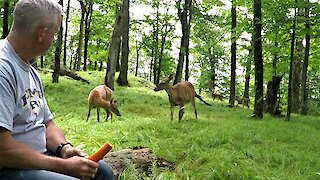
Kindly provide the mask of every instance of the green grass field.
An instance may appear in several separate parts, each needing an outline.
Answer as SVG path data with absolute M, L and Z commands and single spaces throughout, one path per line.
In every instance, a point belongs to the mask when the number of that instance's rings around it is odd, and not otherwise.
M 51 84 L 51 73 L 41 74 L 45 90 L 46 98 L 57 123 L 64 131 L 68 140 L 85 151 L 89 154 L 95 151 L 105 142 L 110 142 L 114 147 L 113 151 L 139 146 L 150 148 L 157 157 L 176 163 L 175 170 L 154 168 L 151 178 L 140 174 L 132 168 L 128 169 L 120 178 L 125 179 L 249 179 L 320 179 L 320 118 L 313 116 L 302 116 L 292 115 L 291 121 L 287 122 L 280 118 L 275 118 L 265 114 L 263 120 L 251 119 L 252 110 L 240 107 L 232 108 L 226 107 L 227 101 L 223 102 L 213 101 L 205 94 L 201 96 L 213 106 L 207 106 L 197 99 L 198 119 L 195 118 L 191 105 L 187 105 L 182 121 L 178 124 L 178 108 L 175 109 L 174 119 L 171 123 L 168 98 L 165 91 L 153 92 L 152 84 L 130 75 L 129 79 L 130 87 L 115 86 L 114 97 L 121 102 L 119 109 L 122 114 L 121 118 L 114 115 L 112 121 L 105 122 L 105 114 L 101 109 L 100 124 L 96 119 L 96 110 L 92 111 L 90 119 L 86 122 L 88 109 L 87 104 L 87 97 L 91 89 L 97 85 L 103 83 L 104 72 L 78 72 L 80 76 L 90 81 L 90 85 L 64 77 L 59 77 L 59 84 Z

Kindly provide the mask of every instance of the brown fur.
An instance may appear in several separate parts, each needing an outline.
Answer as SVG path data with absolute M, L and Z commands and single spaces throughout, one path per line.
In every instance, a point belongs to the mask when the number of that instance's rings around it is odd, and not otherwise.
M 167 93 L 169 98 L 171 114 L 170 115 L 172 121 L 173 119 L 174 106 L 180 106 L 179 115 L 179 123 L 182 118 L 184 113 L 184 105 L 188 103 L 191 103 L 192 107 L 193 107 L 196 118 L 197 118 L 197 111 L 195 103 L 195 97 L 199 98 L 202 101 L 208 105 L 211 105 L 207 103 L 198 95 L 197 95 L 192 84 L 190 82 L 186 81 L 180 82 L 173 86 L 169 82 L 173 79 L 173 75 L 171 74 L 166 78 L 161 81 L 160 82 L 156 87 L 154 90 L 155 91 L 165 90 Z
M 105 85 L 99 85 L 92 90 L 91 91 L 88 98 L 88 105 L 89 109 L 88 113 L 87 120 L 88 121 L 90 114 L 92 108 L 97 108 L 97 120 L 99 123 L 99 111 L 101 106 L 106 112 L 106 122 L 108 119 L 110 115 L 112 120 L 112 112 L 116 114 L 117 116 L 121 116 L 121 115 L 117 107 L 117 105 L 116 101 L 114 101 L 112 97 L 113 93 L 112 90 Z
M 249 105 L 250 99 L 243 96 L 239 97 L 241 96 L 236 96 L 235 99 L 238 103 L 237 102 L 237 107 L 240 103 L 241 104 L 243 105 L 244 108 L 245 106 L 249 108 Z
M 223 101 L 223 97 L 224 98 L 222 94 L 216 92 L 212 92 L 212 97 L 214 101 L 216 98 L 220 100 L 221 101 Z

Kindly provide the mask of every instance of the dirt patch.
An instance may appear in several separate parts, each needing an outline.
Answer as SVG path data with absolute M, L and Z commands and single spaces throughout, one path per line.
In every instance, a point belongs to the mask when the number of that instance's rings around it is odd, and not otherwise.
M 157 158 L 156 159 L 151 149 L 143 147 L 135 147 L 133 148 L 125 149 L 109 153 L 105 156 L 103 160 L 110 164 L 113 169 L 115 175 L 115 179 L 119 179 L 118 178 L 125 169 L 126 169 L 128 165 L 133 164 L 136 169 L 140 172 L 145 174 L 148 176 L 152 174 L 152 164 L 156 164 L 158 168 L 168 168 L 172 170 L 176 169 L 175 168 L 175 164 L 172 162 L 167 161 L 163 159 Z

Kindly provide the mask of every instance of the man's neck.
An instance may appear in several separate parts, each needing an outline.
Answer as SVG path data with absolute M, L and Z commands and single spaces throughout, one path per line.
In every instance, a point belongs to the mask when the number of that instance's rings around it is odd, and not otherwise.
M 32 40 L 28 39 L 28 37 L 20 37 L 15 34 L 11 32 L 8 34 L 7 39 L 16 53 L 23 61 L 28 62 L 36 57 L 33 50 L 34 50 L 34 46 L 33 45 Z

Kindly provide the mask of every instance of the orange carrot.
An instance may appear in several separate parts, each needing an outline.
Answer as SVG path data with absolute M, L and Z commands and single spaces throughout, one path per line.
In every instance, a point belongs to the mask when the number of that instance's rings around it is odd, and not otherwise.
M 88 157 L 87 159 L 97 162 L 103 158 L 112 148 L 112 145 L 108 143 L 106 143 L 95 152 Z

